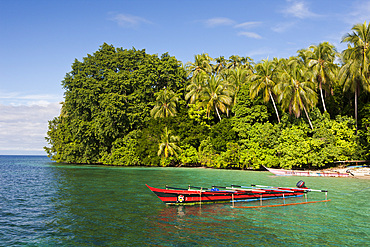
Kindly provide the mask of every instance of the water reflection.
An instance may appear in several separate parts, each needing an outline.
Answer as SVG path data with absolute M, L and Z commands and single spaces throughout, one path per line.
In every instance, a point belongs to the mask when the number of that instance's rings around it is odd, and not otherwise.
M 370 220 L 368 206 L 369 190 L 354 194 L 342 195 L 368 187 L 368 182 L 362 181 L 337 179 L 323 178 L 306 180 L 312 185 L 330 190 L 329 197 L 333 201 L 326 203 L 275 208 L 253 209 L 232 209 L 230 203 L 188 206 L 165 206 L 144 184 L 156 186 L 170 184 L 176 181 L 180 186 L 188 183 L 197 184 L 201 181 L 209 185 L 216 178 L 218 184 L 225 184 L 231 181 L 242 184 L 246 180 L 261 180 L 261 183 L 270 184 L 268 174 L 258 173 L 244 173 L 240 171 L 220 171 L 201 169 L 121 168 L 49 164 L 44 160 L 40 163 L 33 161 L 27 164 L 20 162 L 0 166 L 0 246 L 24 245 L 37 246 L 146 246 L 241 245 L 267 246 L 272 245 L 320 245 L 335 246 L 350 245 L 365 246 L 370 240 L 368 234 Z M 276 183 L 290 184 L 289 178 L 273 178 Z
M 53 201 L 54 209 L 54 216 L 55 220 L 51 222 L 50 227 L 55 229 L 55 234 L 54 238 L 65 243 L 76 242 L 80 245 L 105 245 L 126 233 L 133 224 L 132 216 L 137 209 L 130 207 L 129 195 L 129 191 L 123 189 L 121 178 L 113 173 L 113 170 L 90 167 L 89 168 L 73 167 L 71 169 L 64 167 L 60 168 L 56 167 L 54 175 L 57 182 L 58 191 Z
M 188 174 L 196 173 L 196 170 L 138 169 L 114 169 L 98 167 L 63 167 L 55 170 L 56 191 L 54 205 L 54 220 L 50 227 L 56 230 L 53 239 L 54 243 L 62 243 L 83 245 L 138 245 L 161 246 L 217 245 L 227 245 L 244 243 L 251 245 L 292 245 L 312 243 L 321 243 L 325 245 L 334 245 L 342 243 L 346 239 L 342 236 L 348 232 L 348 223 L 340 219 L 358 218 L 352 208 L 348 207 L 340 212 L 345 213 L 339 217 L 332 209 L 341 207 L 349 203 L 342 200 L 340 203 L 303 205 L 277 208 L 251 209 L 232 209 L 230 204 L 216 204 L 188 206 L 166 206 L 152 193 L 145 187 L 145 183 L 155 183 L 165 184 L 178 178 L 190 180 Z M 364 232 L 358 229 L 351 232 L 355 237 Z M 282 203 L 282 201 L 271 200 L 263 203 Z M 313 195 L 309 199 L 324 199 L 319 196 Z M 294 202 L 304 200 L 304 198 L 291 198 Z M 331 233 L 341 231 L 342 237 Z M 333 193 L 333 199 L 342 197 Z M 351 237 L 355 243 L 362 243 L 362 240 L 355 240 Z M 355 220 L 351 220 L 351 224 L 355 225 Z M 185 183 L 182 179 L 179 183 Z M 248 205 L 260 203 L 256 202 Z
M 163 243 L 167 245 L 194 245 L 212 245 L 225 243 L 227 245 L 231 235 L 236 236 L 243 235 L 245 231 L 249 231 L 239 224 L 242 218 L 245 225 L 245 220 L 249 221 L 248 225 L 253 225 L 253 219 L 244 218 L 240 213 L 241 212 L 230 208 L 231 204 L 208 204 L 210 205 L 180 206 L 166 206 L 159 213 L 151 222 L 152 226 L 151 230 L 148 235 L 157 237 L 151 239 L 150 243 L 154 244 Z

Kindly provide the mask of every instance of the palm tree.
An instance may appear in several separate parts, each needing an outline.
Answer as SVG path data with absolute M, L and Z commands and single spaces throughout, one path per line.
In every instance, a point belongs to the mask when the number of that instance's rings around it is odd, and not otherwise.
M 267 103 L 271 98 L 277 117 L 278 121 L 280 124 L 280 119 L 278 111 L 275 102 L 273 92 L 273 88 L 277 85 L 276 68 L 276 64 L 272 61 L 267 60 L 262 60 L 262 62 L 257 64 L 254 68 L 256 72 L 250 76 L 251 85 L 250 90 L 250 96 L 253 100 L 262 90 L 263 93 L 263 100 Z
M 191 76 L 193 81 L 194 80 L 195 80 L 198 75 L 201 74 L 206 74 L 210 75 L 212 73 L 212 69 L 211 62 L 213 59 L 206 53 L 202 53 L 204 54 L 196 55 L 195 54 L 195 59 L 194 63 L 188 62 L 185 66 L 186 69 L 188 73 L 188 76 Z
M 349 43 L 347 49 L 343 51 L 342 56 L 342 60 L 344 63 L 339 73 L 340 83 L 344 85 L 343 89 L 346 91 L 349 89 L 355 93 L 355 108 L 356 130 L 356 135 L 358 127 L 357 124 L 358 119 L 357 114 L 357 102 L 359 91 L 361 87 L 370 92 L 370 75 L 369 70 L 370 48 L 370 25 L 367 25 L 365 20 L 364 24 L 360 24 L 354 25 L 352 29 L 353 31 L 352 33 L 348 33 L 343 37 L 342 42 L 346 42 Z
M 158 156 L 159 156 L 163 155 L 166 159 L 167 158 L 170 156 L 178 156 L 177 151 L 181 150 L 180 149 L 176 144 L 180 140 L 179 136 L 175 136 L 171 135 L 171 132 L 166 126 L 163 133 L 161 136 L 161 141 L 159 144 Z
M 252 59 L 249 57 L 241 57 L 237 55 L 233 55 L 229 57 L 227 67 L 229 69 L 234 69 L 240 67 L 244 68 L 252 72 L 253 68 L 253 59 Z
M 243 65 L 244 59 L 241 57 L 237 55 L 233 55 L 229 57 L 227 67 L 229 69 L 233 69 L 239 67 Z
M 243 57 L 241 58 L 243 65 L 241 66 L 249 71 L 249 73 L 253 73 L 254 62 L 253 59 L 247 56 L 245 57 Z
M 336 65 L 334 64 L 334 60 L 336 56 L 336 51 L 333 45 L 332 45 L 327 42 L 323 42 L 318 45 L 319 46 L 313 45 L 308 48 L 312 51 L 308 54 L 308 67 L 312 69 L 314 78 L 318 85 L 323 106 L 324 112 L 327 112 L 326 108 L 323 93 L 323 87 L 330 92 L 332 83 L 335 81 L 335 77 Z
M 348 56 L 349 54 L 344 52 L 341 58 L 344 63 L 342 67 L 339 72 L 339 81 L 342 86 L 343 84 L 343 91 L 347 91 L 349 90 L 355 93 L 355 113 L 356 129 L 356 133 L 357 135 L 358 127 L 358 114 L 357 116 L 358 109 L 357 111 L 358 106 L 357 101 L 359 93 L 360 87 L 361 86 L 363 82 L 361 78 L 361 64 L 359 60 L 352 59 Z M 364 88 L 366 88 L 366 85 L 363 85 Z
M 150 113 L 154 118 L 161 117 L 165 117 L 172 116 L 176 115 L 177 111 L 176 110 L 176 104 L 178 101 L 178 96 L 172 90 L 168 90 L 165 88 L 162 90 L 155 94 L 157 96 L 155 105 L 153 109 L 152 109 Z
M 221 117 L 219 111 L 224 112 L 228 109 L 232 102 L 231 96 L 233 92 L 219 76 L 212 76 L 208 80 L 200 94 L 201 106 L 207 109 L 207 116 L 209 117 L 211 110 L 215 110 L 221 122 Z
M 279 76 L 281 81 L 282 82 L 276 85 L 277 92 L 279 92 L 279 100 L 282 104 L 282 110 L 289 108 L 289 114 L 293 113 L 298 119 L 303 109 L 309 122 L 311 129 L 313 129 L 313 127 L 310 119 L 308 113 L 309 108 L 313 106 L 317 103 L 317 95 L 314 89 L 315 87 L 314 83 L 311 81 L 312 76 L 310 72 L 304 64 L 296 58 L 290 58 L 290 59 L 285 70 L 281 71 Z
M 191 104 L 195 103 L 198 99 L 201 92 L 205 84 L 206 78 L 208 77 L 207 75 L 202 73 L 195 77 L 194 80 L 190 81 L 190 84 L 186 87 L 187 93 L 185 96 L 185 100 L 189 101 L 190 105 Z
M 213 73 L 218 74 L 223 71 L 226 67 L 227 62 L 225 58 L 223 57 L 225 56 L 221 56 L 219 57 L 214 59 L 216 63 L 213 66 Z
M 310 49 L 302 49 L 297 51 L 298 55 L 298 59 L 302 62 L 304 63 L 302 64 L 308 65 L 309 60 L 309 57 L 313 56 L 312 55 L 312 50 Z
M 229 69 L 226 78 L 225 76 L 226 80 L 231 88 L 234 92 L 233 99 L 234 97 L 234 103 L 233 101 L 234 106 L 236 104 L 237 94 L 239 91 L 242 85 L 243 85 L 247 82 L 249 74 L 249 70 L 246 69 L 241 67 L 238 67 L 234 69 Z

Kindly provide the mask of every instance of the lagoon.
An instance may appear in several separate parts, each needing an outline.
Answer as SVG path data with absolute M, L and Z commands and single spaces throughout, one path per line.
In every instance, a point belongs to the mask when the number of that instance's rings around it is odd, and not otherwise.
M 122 167 L 109 167 L 105 166 L 60 164 L 52 162 L 45 156 L 0 156 L 0 246 L 166 246 L 288 246 L 369 246 L 370 240 L 370 180 L 348 178 L 298 177 L 276 177 L 267 172 L 194 168 Z M 294 186 L 300 178 L 304 180 L 307 186 L 316 189 L 327 189 L 330 202 L 289 206 L 285 207 L 252 209 L 232 209 L 230 204 L 218 204 L 187 206 L 165 206 L 144 184 L 162 188 L 166 185 L 177 187 L 192 185 L 202 186 L 239 184 L 240 185 L 261 184 L 277 186 Z M 324 200 L 324 193 L 312 193 L 308 194 L 309 200 Z M 291 198 L 289 202 L 297 202 L 303 198 Z M 254 205 L 253 202 L 242 204 Z M 276 204 L 282 201 L 274 200 Z

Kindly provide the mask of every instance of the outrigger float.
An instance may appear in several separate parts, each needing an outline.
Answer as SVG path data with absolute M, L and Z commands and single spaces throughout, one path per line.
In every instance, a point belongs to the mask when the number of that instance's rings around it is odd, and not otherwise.
M 187 189 L 183 188 L 166 187 L 165 189 L 156 188 L 146 185 L 161 201 L 168 205 L 191 205 L 198 204 L 221 203 L 232 203 L 232 207 L 237 208 L 251 208 L 284 206 L 331 201 L 327 199 L 327 190 L 315 190 L 305 187 L 305 183 L 303 181 L 299 181 L 296 188 L 290 187 L 277 187 L 258 185 L 245 186 L 233 185 L 227 187 L 219 186 L 213 186 L 209 188 L 198 187 L 189 185 Z M 307 201 L 307 192 L 325 192 L 325 200 L 317 201 Z M 284 204 L 270 205 L 262 205 L 262 200 L 275 199 L 279 198 L 284 199 Z M 306 201 L 304 202 L 290 203 L 286 204 L 285 199 L 293 197 L 301 197 L 305 194 Z M 260 206 L 235 206 L 234 203 L 239 202 L 249 202 L 252 201 L 260 201 Z

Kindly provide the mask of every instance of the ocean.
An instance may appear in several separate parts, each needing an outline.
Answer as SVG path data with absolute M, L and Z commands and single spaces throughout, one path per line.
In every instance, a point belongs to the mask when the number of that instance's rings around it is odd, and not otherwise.
M 51 161 L 45 156 L 4 156 L 0 157 L 0 246 L 273 246 L 370 246 L 370 180 L 347 178 L 313 177 L 279 177 L 267 172 L 194 168 L 131 167 L 116 167 L 92 165 L 59 164 Z M 144 184 L 162 188 L 166 185 L 177 187 L 185 187 L 189 185 L 208 187 L 214 185 L 225 186 L 233 184 L 245 185 L 260 184 L 275 186 L 294 186 L 301 179 L 312 189 L 327 189 L 329 202 L 267 208 L 247 209 L 231 208 L 229 203 L 186 206 L 165 206 Z M 319 200 L 326 199 L 324 193 L 309 192 L 308 200 Z M 304 198 L 289 198 L 287 202 L 301 202 Z M 265 203 L 282 203 L 282 198 Z M 238 205 L 258 205 L 258 201 Z

